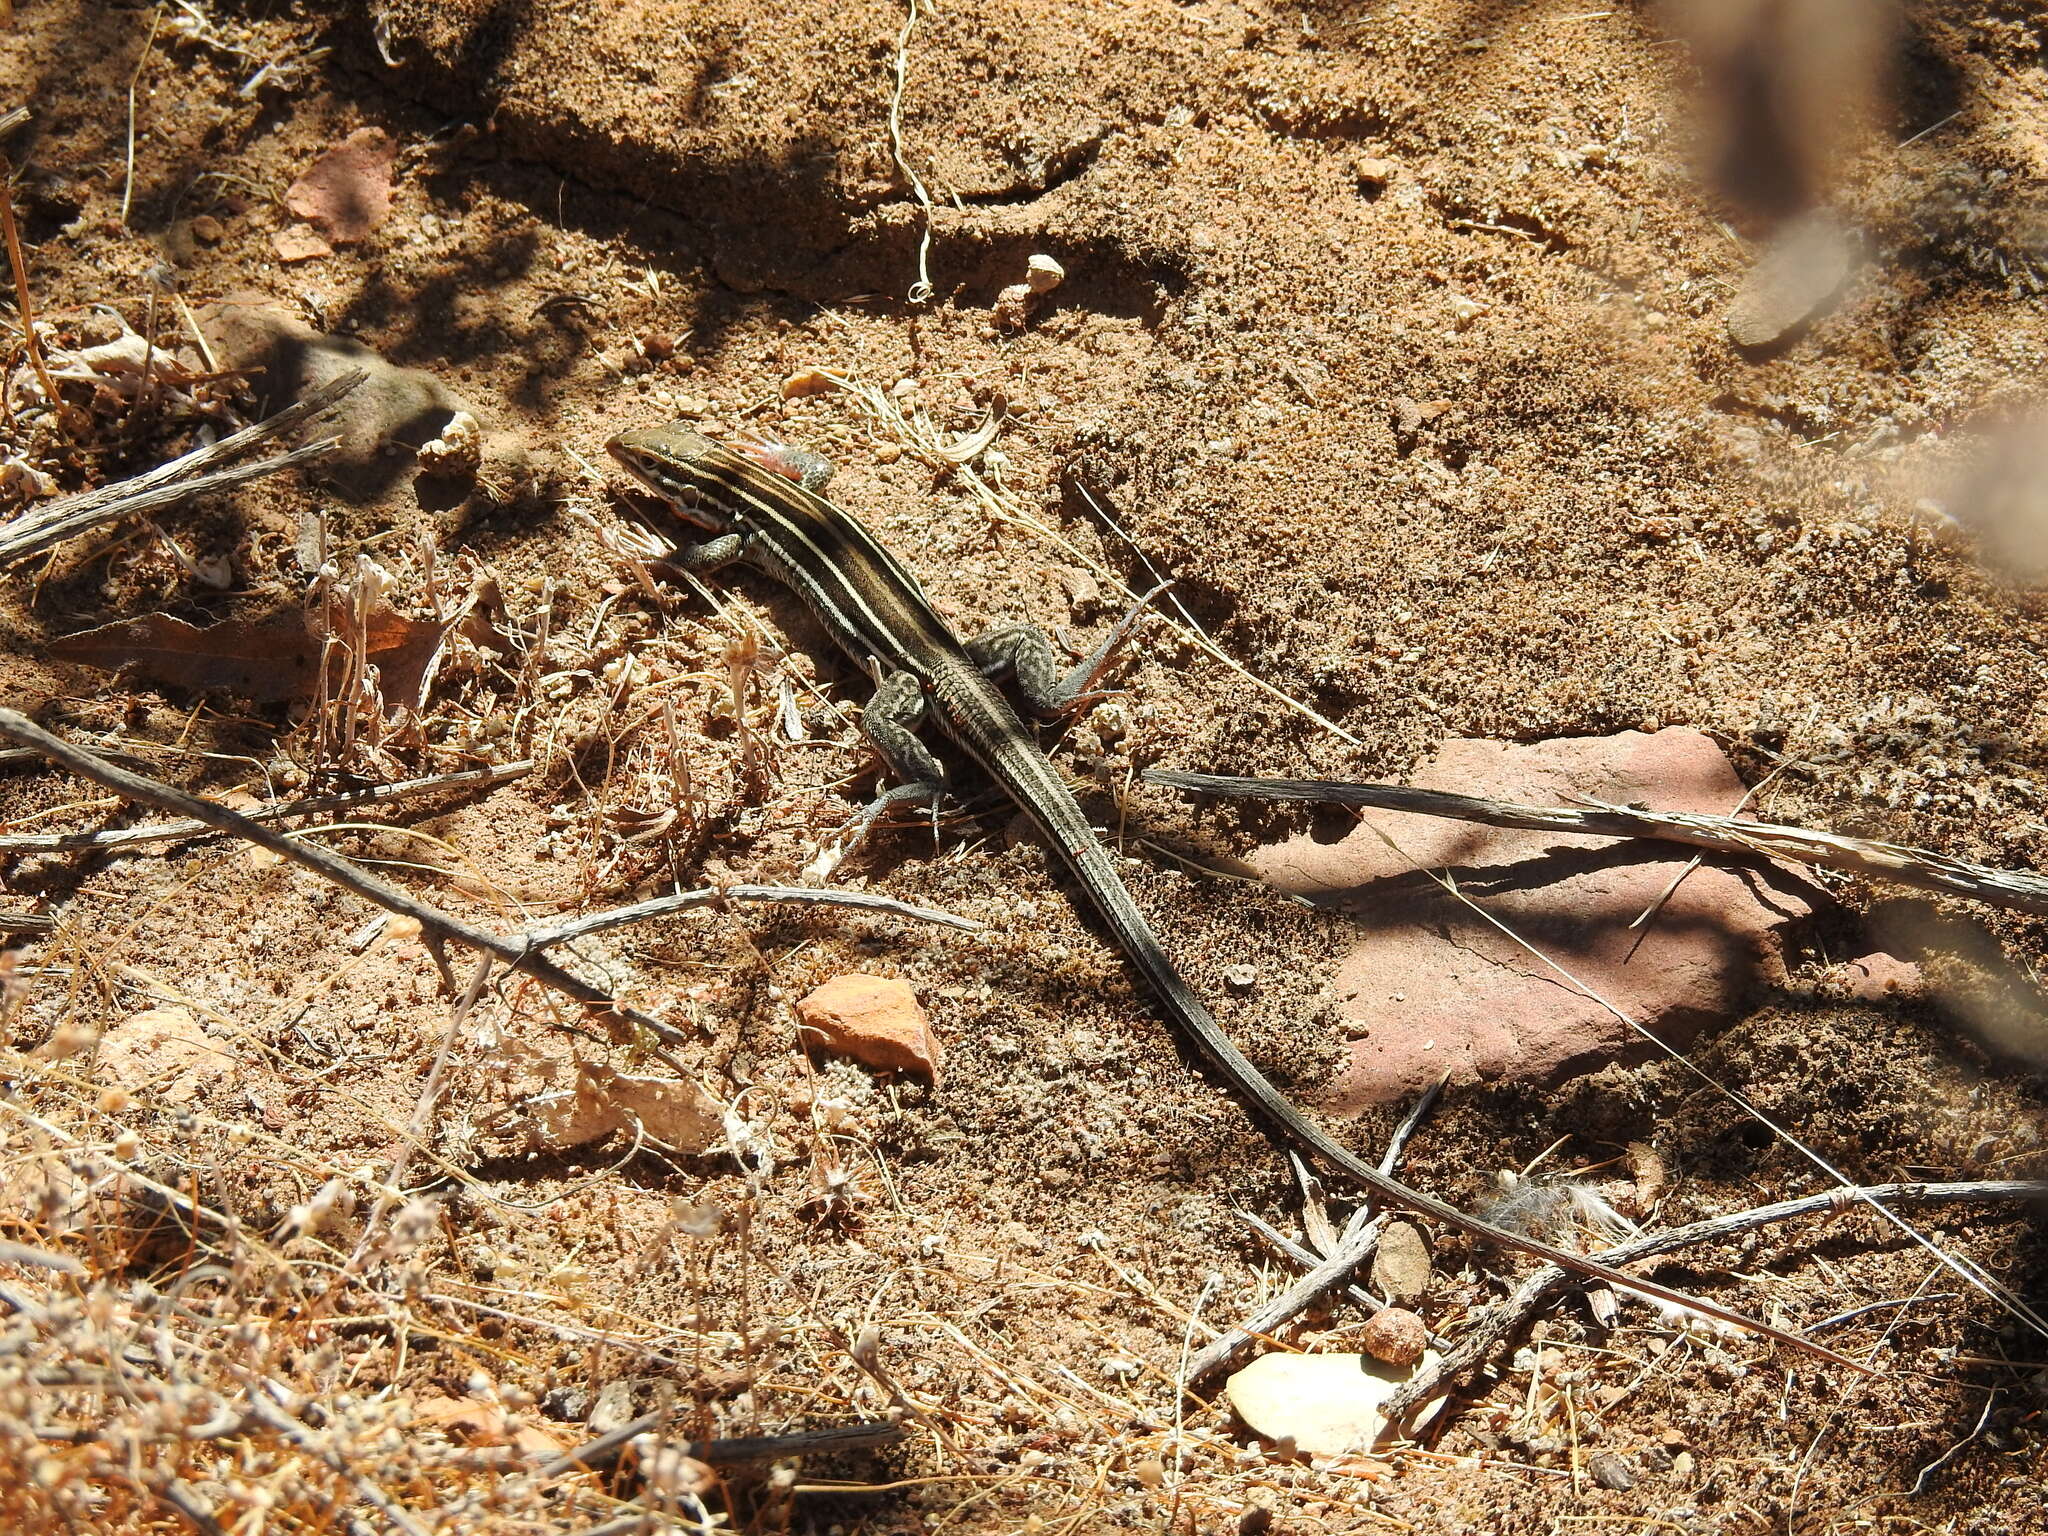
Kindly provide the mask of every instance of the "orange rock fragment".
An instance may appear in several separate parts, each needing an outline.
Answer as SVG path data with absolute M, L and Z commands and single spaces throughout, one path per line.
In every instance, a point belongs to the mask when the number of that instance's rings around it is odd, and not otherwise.
M 272 248 L 281 260 L 290 263 L 315 259 L 333 254 L 333 248 L 326 238 L 310 225 L 305 223 L 295 223 L 271 236 Z
M 355 131 L 320 155 L 288 189 L 285 201 L 292 214 L 317 226 L 336 244 L 353 244 L 366 238 L 390 213 L 395 142 L 379 128 L 366 128 Z
M 849 973 L 826 982 L 794 1005 L 806 1035 L 825 1049 L 880 1069 L 913 1072 L 935 1079 L 942 1059 L 942 1049 L 910 984 L 899 979 Z

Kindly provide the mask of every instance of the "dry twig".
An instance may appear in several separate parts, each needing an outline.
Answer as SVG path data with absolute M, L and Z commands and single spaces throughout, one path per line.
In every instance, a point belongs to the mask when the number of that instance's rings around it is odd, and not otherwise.
M 1219 776 L 1150 769 L 1142 777 L 1156 784 L 1216 796 L 1336 804 L 1457 819 L 1502 827 L 1602 837 L 1662 840 L 1733 854 L 1776 858 L 1886 880 L 1914 888 L 1967 896 L 1991 905 L 2048 915 L 2048 878 L 2030 871 L 2002 870 L 1900 845 L 1789 826 L 1688 812 L 1635 810 L 1598 804 L 1592 810 L 1530 806 L 1438 791 L 1382 784 Z
M 342 809 L 373 807 L 420 794 L 494 786 L 523 776 L 534 768 L 530 760 L 503 765 L 465 770 L 374 786 L 364 790 L 312 797 L 260 806 L 241 813 L 255 821 L 272 821 Z M 91 831 L 0 835 L 0 854 L 51 853 L 128 847 L 143 843 L 184 839 L 219 830 L 205 822 L 188 820 Z
M 368 374 L 352 368 L 258 423 L 130 479 L 42 505 L 17 518 L 0 531 L 0 564 L 46 551 L 58 543 L 124 517 L 153 513 L 198 495 L 235 486 L 331 453 L 341 440 L 332 436 L 269 459 L 232 469 L 212 471 L 213 467 L 293 430 L 352 391 Z M 57 400 L 54 384 L 45 384 L 50 399 Z
M 901 1424 L 892 1420 L 876 1420 L 779 1435 L 679 1442 L 672 1448 L 693 1459 L 715 1465 L 779 1460 L 806 1454 L 826 1454 L 897 1443 L 905 1433 Z M 543 1482 L 580 1469 L 598 1469 L 609 1465 L 633 1439 L 673 1423 L 672 1412 L 656 1412 L 641 1416 L 558 1457 L 540 1468 L 538 1476 Z
M 1334 1252 L 1253 1313 L 1251 1317 L 1210 1342 L 1190 1360 L 1184 1382 L 1190 1385 L 1232 1363 L 1242 1352 L 1287 1323 L 1330 1290 L 1343 1283 L 1374 1254 L 1387 1221 L 1385 1212 L 1361 1223 L 1353 1218 Z
M 1961 1203 L 2048 1199 L 2048 1181 L 2013 1180 L 1940 1183 L 1901 1183 L 1849 1188 L 1777 1203 L 1648 1234 L 1597 1254 L 1601 1262 L 1612 1265 L 1626 1264 L 1806 1215 L 1844 1211 L 1871 1204 L 1945 1205 Z M 1547 1265 L 1528 1276 L 1511 1296 L 1494 1305 L 1434 1367 L 1419 1371 L 1386 1402 L 1390 1422 L 1447 1389 L 1449 1384 L 1480 1365 L 1501 1343 L 1524 1327 L 1536 1310 L 1573 1279 L 1560 1267 Z
M 1282 1293 L 1257 1310 L 1248 1321 L 1220 1335 L 1192 1359 L 1182 1380 L 1188 1385 L 1230 1364 L 1260 1337 L 1270 1335 L 1336 1287 L 1347 1284 L 1358 1268 L 1372 1257 L 1387 1222 L 1387 1212 L 1365 1221 L 1366 1208 L 1360 1207 L 1331 1253 L 1319 1259 L 1309 1258 L 1311 1267 Z M 1440 1095 L 1448 1076 L 1425 1090 L 1396 1127 L 1379 1164 L 1380 1173 L 1391 1177 L 1406 1144 Z M 1377 1310 L 1384 1304 L 1351 1286 L 1353 1297 L 1369 1303 L 1368 1310 Z M 1254 1223 L 1283 1244 L 1287 1241 L 1260 1223 Z
M 478 929 L 326 850 L 276 830 L 251 817 L 195 797 L 115 765 L 42 729 L 17 711 L 0 709 L 0 737 L 34 749 L 45 757 L 117 793 L 256 844 L 308 868 L 374 904 L 415 921 L 453 990 L 443 951 L 450 940 L 494 954 L 511 966 L 589 1008 L 620 1015 L 671 1046 L 685 1037 L 671 1026 L 619 1003 L 614 997 L 557 966 L 541 952 L 546 946 L 600 927 L 616 926 L 613 914 L 601 914 L 531 935 L 501 936 Z M 770 887 L 733 887 L 638 904 L 628 922 L 685 906 L 708 904 L 721 898 L 834 904 L 886 909 L 957 926 L 971 926 L 970 921 L 858 893 Z
M 528 929 L 525 939 L 538 950 L 593 933 L 695 908 L 730 901 L 771 904 L 822 905 L 881 912 L 967 931 L 980 930 L 980 922 L 936 909 L 925 908 L 877 894 L 838 888 L 764 886 L 742 884 L 677 893 L 606 911 L 585 915 L 551 927 Z
M 54 410 L 59 399 L 35 328 L 26 261 L 20 242 L 12 205 L 12 165 L 4 155 L 0 155 L 0 241 L 4 241 L 14 280 L 18 310 L 29 360 Z M 0 131 L 10 129 L 26 118 L 25 109 L 15 109 L 0 126 Z

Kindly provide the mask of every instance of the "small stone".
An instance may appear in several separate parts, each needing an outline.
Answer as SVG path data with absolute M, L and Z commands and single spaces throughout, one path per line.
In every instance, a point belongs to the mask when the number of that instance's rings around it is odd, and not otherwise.
M 1361 155 L 1352 161 L 1351 170 L 1354 178 L 1360 186 L 1377 189 L 1385 186 L 1399 173 L 1397 163 L 1384 158 Z
M 1740 348 L 1751 349 L 1773 346 L 1816 318 L 1840 293 L 1855 266 L 1858 254 L 1856 238 L 1826 210 L 1817 210 L 1785 225 L 1751 269 L 1724 321 L 1731 341 Z
M 1358 1354 L 1303 1354 L 1273 1353 L 1261 1357 L 1229 1377 L 1224 1389 L 1234 1411 L 1253 1431 L 1272 1441 L 1291 1441 L 1298 1451 L 1314 1456 L 1338 1456 L 1372 1447 L 1388 1426 L 1381 1406 L 1413 1373 L 1413 1368 L 1396 1368 Z M 1423 1422 L 1437 1405 L 1423 1408 L 1415 1422 Z M 1434 1364 L 1432 1356 L 1424 1355 L 1423 1365 Z
M 640 338 L 640 348 L 644 356 L 657 362 L 664 362 L 673 357 L 676 351 L 676 341 L 672 334 L 653 330 Z
M 1048 255 L 1034 254 L 1027 261 L 1026 284 L 1032 293 L 1041 295 L 1051 292 L 1065 280 L 1066 274 L 1064 267 L 1056 260 Z
M 908 1071 L 935 1079 L 942 1059 L 942 1049 L 911 986 L 903 980 L 852 973 L 831 979 L 794 1005 L 804 1031 L 825 1049 L 883 1070 Z
M 318 157 L 287 191 L 285 203 L 293 214 L 317 226 L 336 244 L 351 244 L 363 240 L 387 218 L 391 205 L 391 180 L 396 151 L 395 142 L 379 128 L 359 129 Z
M 1363 1349 L 1378 1360 L 1397 1367 L 1410 1367 L 1421 1359 L 1427 1348 L 1427 1330 L 1422 1318 L 1412 1311 L 1399 1307 L 1388 1307 L 1373 1315 L 1362 1329 L 1360 1337 Z
M 1409 1222 L 1394 1222 L 1386 1229 L 1376 1249 L 1371 1268 L 1371 1284 L 1380 1295 L 1397 1304 L 1418 1300 L 1428 1292 L 1431 1277 L 1429 1251 L 1421 1232 Z
M 1248 991 L 1256 985 L 1258 977 L 1256 966 L 1244 963 L 1228 966 L 1223 973 L 1226 984 L 1234 990 Z
M 1598 1486 L 1612 1490 L 1625 1491 L 1633 1487 L 1637 1481 L 1635 1472 L 1624 1457 L 1612 1452 L 1596 1452 L 1586 1462 L 1587 1473 Z
M 296 223 L 272 235 L 271 245 L 279 259 L 289 264 L 333 255 L 333 247 L 323 235 L 309 224 Z
M 839 388 L 837 381 L 821 370 L 814 368 L 806 368 L 793 373 L 784 379 L 781 389 L 782 396 L 785 400 L 829 393 Z
M 190 223 L 191 234 L 199 242 L 206 245 L 216 245 L 225 236 L 225 228 L 219 219 L 207 214 L 202 214 L 193 218 Z
M 1847 999 L 1866 1002 L 1881 1002 L 1894 998 L 1915 998 L 1924 994 L 1926 987 L 1924 975 L 1917 964 L 1883 952 L 1875 952 L 1836 966 L 1827 979 L 1830 990 L 1837 990 Z
M 1681 1451 L 1672 1456 L 1671 1475 L 1681 1481 L 1689 1480 L 1694 1472 L 1695 1460 L 1691 1452 Z

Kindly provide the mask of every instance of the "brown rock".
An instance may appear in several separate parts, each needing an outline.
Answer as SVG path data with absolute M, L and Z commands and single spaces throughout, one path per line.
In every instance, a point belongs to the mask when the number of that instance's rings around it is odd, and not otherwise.
M 1427 1347 L 1427 1330 L 1422 1318 L 1412 1311 L 1399 1307 L 1388 1307 L 1373 1315 L 1360 1332 L 1361 1347 L 1378 1360 L 1397 1367 L 1411 1366 L 1421 1359 Z
M 1375 1252 L 1370 1274 L 1373 1289 L 1395 1304 L 1419 1299 L 1427 1293 L 1430 1282 L 1430 1258 L 1426 1242 L 1417 1228 L 1408 1222 L 1394 1222 L 1385 1230 Z
M 208 245 L 215 245 L 225 236 L 225 229 L 220 220 L 210 215 L 202 214 L 193 218 L 190 223 L 191 234 L 198 242 Z
M 271 241 L 273 249 L 281 261 L 292 263 L 333 255 L 333 246 L 314 227 L 303 223 L 296 223 L 274 234 Z
M 396 145 L 381 129 L 365 128 L 354 132 L 318 157 L 287 191 L 285 202 L 292 213 L 316 226 L 337 244 L 354 244 L 366 238 L 389 214 L 391 203 L 391 178 Z
M 942 1059 L 942 1049 L 912 988 L 903 980 L 852 973 L 829 980 L 795 1005 L 805 1035 L 825 1049 L 880 1069 L 913 1072 L 935 1079 Z
M 1363 919 L 1358 941 L 1340 963 L 1333 987 L 1352 1037 L 1351 1062 L 1325 1097 L 1339 1114 L 1410 1098 L 1448 1071 L 1454 1082 L 1509 1078 L 1549 1082 L 1596 1068 L 1644 1043 L 1604 1006 L 1429 879 L 1422 871 L 1450 871 L 1461 891 L 1643 1026 L 1676 1043 L 1734 1010 L 1757 983 L 1783 980 L 1781 933 L 1810 914 L 1819 894 L 1802 879 L 1774 866 L 1738 869 L 1709 862 L 1685 874 L 1689 852 L 1669 846 L 1493 828 L 1408 814 L 1371 812 L 1343 842 L 1320 845 L 1306 835 L 1258 851 L 1251 861 L 1271 884 L 1352 910 Z M 1744 790 L 1718 745 L 1696 730 L 1667 730 L 1525 744 L 1453 740 L 1413 775 L 1417 786 L 1542 805 L 1585 799 L 1725 814 L 1736 810 Z M 1630 925 L 1655 906 L 1658 915 L 1640 927 Z

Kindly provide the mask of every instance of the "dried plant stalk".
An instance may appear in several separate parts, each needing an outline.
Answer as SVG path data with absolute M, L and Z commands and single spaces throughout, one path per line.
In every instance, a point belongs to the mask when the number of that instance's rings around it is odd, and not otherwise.
M 233 469 L 205 472 L 294 429 L 347 395 L 368 376 L 363 369 L 350 369 L 258 423 L 130 479 L 36 507 L 0 530 L 0 564 L 40 553 L 65 540 L 124 517 L 156 512 L 205 492 L 227 488 L 323 456 L 339 444 L 339 437 L 330 437 L 267 460 Z M 54 385 L 46 385 L 52 400 L 56 399 Z
M 12 166 L 6 156 L 0 154 L 0 239 L 4 241 L 14 280 L 18 308 L 29 360 L 53 409 L 57 407 L 59 398 L 35 329 L 26 262 L 19 239 L 11 198 Z M 26 117 L 25 110 L 10 115 L 1 128 L 11 128 Z
M 1897 844 L 1784 825 L 1690 812 L 1636 810 L 1596 803 L 1591 810 L 1531 806 L 1433 790 L 1373 783 L 1232 777 L 1156 770 L 1144 774 L 1147 782 L 1222 797 L 1326 803 L 1435 816 L 1510 828 L 1593 836 L 1659 840 L 1740 855 L 1769 857 L 1876 878 L 1919 889 L 1966 896 L 1994 906 L 2048 915 L 2048 878 L 2030 871 L 2003 870 Z

